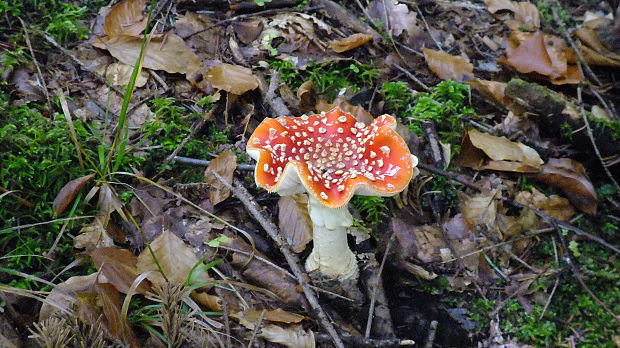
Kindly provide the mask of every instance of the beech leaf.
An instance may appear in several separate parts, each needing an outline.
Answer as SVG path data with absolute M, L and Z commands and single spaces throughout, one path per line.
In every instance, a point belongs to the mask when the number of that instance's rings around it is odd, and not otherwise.
M 229 197 L 231 192 L 221 181 L 212 174 L 212 171 L 220 175 L 228 184 L 232 184 L 234 172 L 237 166 L 236 156 L 232 150 L 227 150 L 211 161 L 205 171 L 205 180 L 209 185 L 209 198 L 213 206 L 223 201 Z
M 81 190 L 95 175 L 94 173 L 89 175 L 85 176 L 72 180 L 66 184 L 62 188 L 57 195 L 54 200 L 52 208 L 53 212 L 58 215 L 63 213 L 67 208 L 73 201 L 77 195 Z
M 252 70 L 241 66 L 223 63 L 207 71 L 204 78 L 208 82 L 214 87 L 237 95 L 241 95 L 250 90 L 257 88 L 259 84 L 257 78 L 253 75 Z
M 357 33 L 344 38 L 339 40 L 333 41 L 330 43 L 329 47 L 333 49 L 335 52 L 340 53 L 348 51 L 363 45 L 371 40 L 372 40 L 372 36 L 367 34 Z
M 444 80 L 453 80 L 462 82 L 474 76 L 473 69 L 473 65 L 461 57 L 459 56 L 453 56 L 443 51 L 438 51 L 426 48 L 422 49 L 426 61 L 430 69 L 440 78 Z
M 598 197 L 595 189 L 591 182 L 587 176 L 585 169 L 581 163 L 567 158 L 550 158 L 546 164 L 544 165 L 540 174 L 536 175 L 536 179 L 540 180 L 550 185 L 561 189 L 566 195 L 573 205 L 582 211 L 590 215 L 595 216 L 597 212 Z
M 137 262 L 137 257 L 131 251 L 124 249 L 120 249 L 113 247 L 103 247 L 91 251 L 90 256 L 98 270 L 105 275 L 109 282 L 117 288 L 121 292 L 127 294 L 138 274 L 136 266 Z M 137 287 L 137 292 L 143 294 L 150 289 L 150 285 L 144 281 Z
M 302 193 L 290 196 L 284 196 L 280 198 L 278 202 L 279 212 L 279 228 L 295 253 L 299 253 L 303 251 L 308 243 L 312 240 L 312 222 L 309 215 L 307 206 L 308 202 L 308 197 Z
M 121 35 L 138 36 L 145 28 L 147 24 L 146 5 L 148 0 L 126 0 L 114 5 L 106 17 L 103 29 L 104 34 L 110 36 Z

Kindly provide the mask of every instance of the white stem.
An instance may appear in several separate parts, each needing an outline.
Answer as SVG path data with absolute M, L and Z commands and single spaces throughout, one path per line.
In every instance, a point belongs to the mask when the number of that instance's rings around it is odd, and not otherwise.
M 326 207 L 310 195 L 308 204 L 309 214 L 313 224 L 313 240 L 314 246 L 312 251 L 306 261 L 306 270 L 309 272 L 317 271 L 326 276 L 335 279 L 343 280 L 348 279 L 356 279 L 358 275 L 357 261 L 354 253 L 349 249 L 347 241 L 347 230 L 352 225 L 353 219 L 346 206 L 338 208 L 330 208 Z

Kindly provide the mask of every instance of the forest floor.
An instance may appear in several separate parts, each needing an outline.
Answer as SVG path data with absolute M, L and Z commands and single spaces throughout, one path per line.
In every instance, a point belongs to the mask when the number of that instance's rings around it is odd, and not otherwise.
M 620 347 L 620 72 L 620 7 L 617 1 L 556 1 L 330 0 L 166 0 L 84 1 L 0 1 L 0 243 L 0 347 L 278 347 Z M 264 119 L 326 112 L 337 106 L 368 126 L 377 115 L 390 114 L 397 120 L 396 131 L 419 161 L 419 172 L 404 190 L 390 197 L 354 196 L 348 206 L 353 218 L 348 243 L 358 258 L 359 278 L 347 283 L 304 273 L 304 261 L 312 249 L 313 227 L 305 194 L 281 196 L 256 186 L 254 171 L 256 163 L 245 150 L 250 137 Z

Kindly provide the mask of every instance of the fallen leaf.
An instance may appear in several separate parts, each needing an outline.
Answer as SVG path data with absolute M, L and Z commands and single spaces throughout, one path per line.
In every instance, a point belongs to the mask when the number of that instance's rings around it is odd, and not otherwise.
M 85 176 L 72 180 L 63 186 L 55 198 L 53 204 L 52 209 L 54 213 L 58 215 L 62 214 L 73 201 L 77 195 L 81 190 L 95 175 L 94 173 L 89 175 Z
M 315 99 L 313 91 L 313 83 L 310 79 L 301 84 L 297 91 L 296 95 L 298 100 L 299 100 L 300 104 L 301 111 L 306 112 L 310 112 L 314 109 L 315 103 Z
M 290 348 L 315 348 L 315 340 L 313 332 L 311 330 L 305 331 L 301 325 L 291 325 L 285 328 L 273 324 L 261 327 L 258 335 L 268 341 L 280 344 Z
M 541 170 L 543 161 L 535 150 L 519 142 L 513 142 L 504 137 L 499 137 L 480 132 L 474 129 L 469 129 L 466 133 L 461 144 L 461 151 L 456 161 L 462 166 L 477 169 L 483 169 L 507 171 L 522 172 L 538 172 Z
M 61 283 L 56 285 L 51 291 L 42 305 L 39 314 L 39 321 L 41 321 L 49 318 L 57 312 L 66 313 L 70 313 L 73 309 L 73 304 L 77 301 L 76 294 L 79 292 L 87 292 L 92 290 L 98 277 L 101 279 L 101 275 L 95 273 L 87 276 L 74 276 Z
M 137 262 L 137 257 L 129 250 L 112 247 L 101 247 L 90 252 L 90 257 L 97 268 L 108 280 L 112 284 L 122 293 L 127 294 L 138 274 L 136 266 Z M 137 293 L 144 294 L 150 290 L 150 285 L 144 280 L 137 288 Z
M 98 214 L 91 223 L 85 225 L 81 228 L 80 232 L 74 239 L 74 247 L 80 249 L 92 250 L 97 248 L 104 247 L 113 246 L 115 241 L 110 237 L 104 224 L 104 217 Z
M 257 88 L 259 84 L 257 78 L 253 75 L 252 70 L 241 66 L 228 64 L 223 63 L 211 69 L 206 73 L 204 79 L 214 87 L 237 95 L 241 95 L 250 90 Z
M 131 78 L 133 71 L 133 66 L 121 63 L 111 63 L 107 68 L 105 72 L 105 77 L 107 82 L 113 85 L 119 85 L 124 86 L 128 84 Z M 149 74 L 145 70 L 141 70 L 135 82 L 135 87 L 142 87 L 147 84 Z
M 504 91 L 508 83 L 488 80 L 474 79 L 470 79 L 466 81 L 475 91 L 479 93 L 483 96 L 491 100 L 496 102 L 505 107 L 509 104 L 509 98 L 505 97 Z
M 397 0 L 373 0 L 368 6 L 367 12 L 370 19 L 380 22 L 383 26 L 385 28 L 391 31 L 394 36 L 400 36 L 404 30 L 411 36 L 417 29 L 417 13 L 409 11 L 409 10 L 406 4 L 399 3 Z
M 249 329 L 253 330 L 258 323 L 260 317 L 262 313 L 263 316 L 263 320 L 274 322 L 285 323 L 290 324 L 294 323 L 296 324 L 300 322 L 306 318 L 301 315 L 285 311 L 279 308 L 275 309 L 276 310 L 252 311 L 242 312 L 231 314 L 231 318 L 232 317 L 240 321 L 240 324 Z
M 366 109 L 361 106 L 351 104 L 343 98 L 336 98 L 332 103 L 328 103 L 322 100 L 317 101 L 315 108 L 317 112 L 327 112 L 335 107 L 339 107 L 343 111 L 348 113 L 352 115 L 359 121 L 367 125 L 370 125 L 374 119 L 374 118 Z
M 569 58 L 573 63 L 571 56 L 575 53 L 566 47 L 566 44 L 560 38 L 545 34 L 539 31 L 534 33 L 526 33 L 518 31 L 513 31 L 506 48 L 505 56 L 500 57 L 499 61 L 510 66 L 521 73 L 535 73 L 547 77 L 551 83 L 559 85 L 564 84 L 575 84 L 580 82 L 580 74 L 575 64 L 569 64 Z
M 482 192 L 470 195 L 463 193 L 464 192 L 459 193 L 459 211 L 460 209 L 464 221 L 470 230 L 475 230 L 475 226 L 483 226 L 486 230 L 490 230 L 494 228 L 498 212 L 498 207 L 500 195 L 499 190 L 495 189 L 493 190 L 486 190 Z
M 171 73 L 181 73 L 186 74 L 195 72 L 201 70 L 202 64 L 197 55 L 186 45 L 182 38 L 172 33 L 151 37 L 144 49 L 142 67 L 155 70 L 162 70 Z M 97 40 L 93 43 L 96 47 L 107 49 L 111 55 L 123 63 L 132 66 L 136 63 L 140 52 L 142 38 L 125 35 L 118 35 Z
M 192 291 L 191 296 L 195 301 L 201 305 L 206 307 L 213 311 L 223 311 L 222 299 L 218 296 L 209 294 L 205 292 Z
M 109 183 L 102 183 L 99 189 L 98 204 L 100 211 L 101 216 L 103 216 L 103 226 L 107 225 L 107 223 L 112 212 L 116 211 L 120 215 L 123 220 L 127 220 L 126 216 L 123 210 L 123 204 L 119 199 L 117 194 Z
M 199 261 L 190 247 L 183 242 L 183 240 L 168 230 L 164 230 L 151 244 L 151 248 L 144 249 L 138 257 L 136 266 L 138 273 L 153 271 L 147 278 L 152 282 L 164 287 L 167 282 L 176 283 L 183 283 L 188 279 L 189 273 Z M 209 279 L 203 271 L 199 276 L 201 282 L 205 282 Z M 165 278 L 159 270 L 158 263 L 165 276 Z M 156 263 L 154 258 L 158 259 Z M 152 249 L 153 254 L 149 251 Z
M 363 45 L 371 40 L 372 40 L 372 36 L 367 34 L 357 33 L 344 38 L 339 40 L 333 41 L 330 43 L 329 47 L 333 49 L 335 52 L 340 53 L 348 51 Z
M 147 24 L 146 8 L 147 0 L 125 0 L 113 6 L 112 8 L 105 18 L 105 21 L 103 29 L 104 34 L 110 36 L 121 35 L 138 36 L 145 28 Z
M 211 161 L 205 171 L 205 182 L 209 184 L 209 198 L 213 206 L 223 201 L 229 197 L 231 192 L 224 184 L 213 175 L 212 172 L 219 174 L 228 184 L 232 184 L 234 172 L 237 166 L 236 156 L 232 150 L 227 150 Z
M 519 2 L 507 0 L 485 0 L 485 4 L 487 5 L 487 10 L 495 15 L 499 11 L 509 11 L 513 13 L 515 19 L 508 20 L 507 23 L 510 28 L 514 30 L 517 29 L 524 29 L 530 31 L 537 30 L 540 26 L 540 17 L 538 9 L 535 4 L 528 2 Z
M 236 21 L 232 23 L 233 28 L 235 33 L 237 37 L 243 44 L 248 45 L 258 38 L 262 31 L 264 26 L 262 21 L 259 19 L 251 19 L 246 21 Z
M 576 213 L 574 209 L 566 198 L 555 195 L 546 196 L 542 193 L 534 188 L 532 188 L 531 192 L 527 191 L 522 191 L 517 194 L 514 199 L 517 202 L 539 210 L 561 221 L 569 221 Z
M 581 163 L 567 158 L 550 158 L 546 164 L 542 167 L 542 172 L 535 176 L 535 178 L 555 187 L 560 188 L 566 195 L 572 204 L 580 210 L 590 215 L 595 216 L 597 212 L 598 197 L 595 189 L 591 182 L 587 176 L 585 169 Z
M 437 51 L 426 48 L 422 49 L 426 61 L 430 69 L 440 78 L 444 80 L 453 80 L 461 82 L 473 77 L 473 65 L 461 57 L 459 56 L 453 56 L 443 51 Z
M 279 228 L 294 252 L 299 253 L 303 251 L 308 243 L 312 240 L 312 222 L 310 219 L 308 211 L 308 197 L 304 194 L 298 194 L 294 195 L 280 197 L 278 202 L 279 212 Z
M 574 33 L 581 42 L 580 49 L 585 61 L 590 65 L 599 66 L 620 67 L 620 55 L 610 50 L 600 41 L 598 33 L 601 27 L 612 25 L 614 25 L 609 23 L 610 20 L 603 18 L 597 18 L 583 23 Z
M 121 297 L 119 292 L 113 285 L 104 283 L 97 283 L 95 286 L 98 302 L 101 305 L 103 313 L 105 317 L 110 337 L 115 339 L 119 339 L 130 347 L 141 347 L 126 317 L 121 316 Z

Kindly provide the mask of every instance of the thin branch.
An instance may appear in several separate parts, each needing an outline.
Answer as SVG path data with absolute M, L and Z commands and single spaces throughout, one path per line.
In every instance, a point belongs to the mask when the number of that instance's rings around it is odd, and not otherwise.
M 306 298 L 310 306 L 323 328 L 327 331 L 336 347 L 341 348 L 345 347 L 336 330 L 319 303 L 318 299 L 307 283 L 308 275 L 301 269 L 298 257 L 291 251 L 290 247 L 282 237 L 275 225 L 261 213 L 258 206 L 254 201 L 252 197 L 239 181 L 235 181 L 235 186 L 232 185 L 216 172 L 210 172 L 242 202 L 248 211 L 259 223 L 278 247 L 285 258 L 303 291 Z

